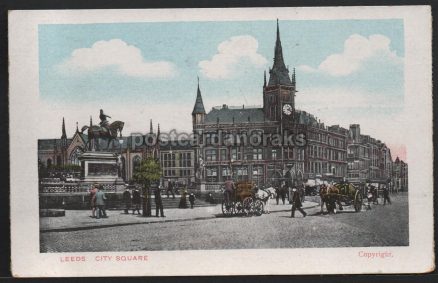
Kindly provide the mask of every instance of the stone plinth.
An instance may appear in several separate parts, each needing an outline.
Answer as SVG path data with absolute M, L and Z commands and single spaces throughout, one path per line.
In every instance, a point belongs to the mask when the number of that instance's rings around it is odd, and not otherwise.
M 124 181 L 120 176 L 120 170 L 119 165 L 117 162 L 117 154 L 110 152 L 96 152 L 90 151 L 88 152 L 84 152 L 79 158 L 83 172 L 82 171 L 83 177 L 82 182 L 87 183 L 111 184 L 120 186 L 124 185 Z

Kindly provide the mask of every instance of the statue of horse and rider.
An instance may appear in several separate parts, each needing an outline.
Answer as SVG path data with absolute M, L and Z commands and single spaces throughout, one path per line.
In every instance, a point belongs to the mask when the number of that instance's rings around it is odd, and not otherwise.
M 99 139 L 107 140 L 107 150 L 111 142 L 117 138 L 118 132 L 121 138 L 122 136 L 122 131 L 124 126 L 124 122 L 120 121 L 115 121 L 110 124 L 106 118 L 112 118 L 105 114 L 101 108 L 100 110 L 100 116 L 99 114 L 100 121 L 99 125 L 92 125 L 90 122 L 90 126 L 83 126 L 81 130 L 82 133 L 87 130 L 88 140 L 88 148 L 92 150 L 92 142 L 97 140 L 96 145 L 99 149 Z

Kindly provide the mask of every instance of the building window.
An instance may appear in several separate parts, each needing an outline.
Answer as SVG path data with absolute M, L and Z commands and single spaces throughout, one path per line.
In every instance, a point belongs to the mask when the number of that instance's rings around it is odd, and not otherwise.
M 228 167 L 222 167 L 222 176 L 225 177 L 230 176 L 231 174 L 231 169 Z
M 253 155 L 252 153 L 253 159 L 254 160 L 261 160 L 263 159 L 262 152 L 263 154 L 263 150 L 260 148 L 254 148 L 253 151 Z
M 209 161 L 216 161 L 217 157 L 216 159 L 216 150 L 214 149 L 207 149 L 205 152 L 206 160 Z
M 181 167 L 191 167 L 191 153 L 187 152 L 183 152 L 185 153 L 181 153 Z
M 278 153 L 277 149 L 272 149 L 271 154 L 273 160 L 276 160 L 277 158 L 277 151 Z
M 141 161 L 141 157 L 137 155 L 133 158 L 133 164 L 134 172 L 140 165 Z
M 207 167 L 207 181 L 212 182 L 216 182 L 217 180 L 217 168 L 215 167 Z
M 220 149 L 220 157 L 221 161 L 223 161 L 228 160 L 227 155 L 227 150 L 225 149 Z

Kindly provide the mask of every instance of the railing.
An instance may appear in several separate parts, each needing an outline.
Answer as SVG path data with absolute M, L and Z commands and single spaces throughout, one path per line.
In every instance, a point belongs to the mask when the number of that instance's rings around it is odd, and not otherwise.
M 223 183 L 213 183 L 209 182 L 211 183 L 206 183 L 205 186 L 206 191 L 221 191 L 221 187 L 223 186 Z
M 91 187 L 89 186 L 91 185 L 83 184 L 61 183 L 51 183 L 53 184 L 46 183 L 42 183 L 44 184 L 40 184 L 40 192 L 43 193 L 81 193 L 88 192 Z M 116 192 L 118 187 L 114 184 L 103 184 L 103 191 L 106 192 Z

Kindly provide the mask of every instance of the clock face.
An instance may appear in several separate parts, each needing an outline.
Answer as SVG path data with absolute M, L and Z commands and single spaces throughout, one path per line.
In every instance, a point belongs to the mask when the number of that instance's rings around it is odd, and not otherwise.
M 292 113 L 292 108 L 290 104 L 284 104 L 283 109 L 283 113 L 286 115 L 291 115 Z

